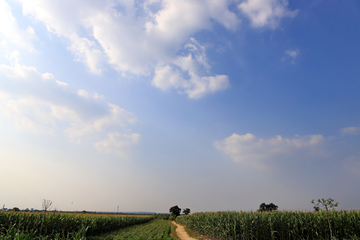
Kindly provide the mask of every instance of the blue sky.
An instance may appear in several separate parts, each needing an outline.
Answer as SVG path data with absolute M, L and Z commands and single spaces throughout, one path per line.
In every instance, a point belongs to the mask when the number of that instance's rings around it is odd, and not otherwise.
M 243 0 L 152 0 L 134 1 L 122 0 L 94 1 L 0 0 L 0 154 L 0 179 L 1 203 L 6 207 L 41 208 L 41 199 L 51 199 L 58 210 L 80 210 L 117 211 L 145 211 L 166 212 L 173 204 L 193 211 L 256 210 L 261 203 L 275 203 L 283 210 L 312 210 L 311 199 L 332 197 L 339 202 L 342 209 L 358 209 L 360 184 L 360 97 L 360 3 L 355 0 L 341 1 Z

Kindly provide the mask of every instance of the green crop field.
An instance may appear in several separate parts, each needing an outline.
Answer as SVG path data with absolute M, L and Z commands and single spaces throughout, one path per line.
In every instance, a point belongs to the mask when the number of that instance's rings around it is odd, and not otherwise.
M 44 240 L 51 239 L 56 240 L 75 239 L 84 239 L 89 236 L 97 235 L 122 228 L 151 221 L 154 217 L 135 217 L 110 215 L 106 216 L 99 216 L 82 214 L 54 213 L 35 213 L 13 212 L 0 212 L 0 240 L 10 239 L 13 240 Z
M 327 212 L 297 212 L 275 211 L 273 212 L 217 212 L 197 213 L 185 216 L 181 216 L 177 217 L 176 221 L 187 226 L 191 230 L 199 234 L 210 238 L 219 239 L 242 239 L 246 240 L 257 239 L 282 239 L 287 240 L 312 239 L 317 240 L 326 239 L 330 239 L 330 234 L 327 215 Z M 360 240 L 360 211 L 331 211 L 329 214 L 334 239 L 355 239 Z
M 171 222 L 168 220 L 159 219 L 155 219 L 147 223 L 124 228 L 122 229 L 105 234 L 100 235 L 87 238 L 90 240 L 109 240 L 130 239 L 144 240 L 153 239 L 171 239 L 169 235 L 170 233 L 170 228 Z

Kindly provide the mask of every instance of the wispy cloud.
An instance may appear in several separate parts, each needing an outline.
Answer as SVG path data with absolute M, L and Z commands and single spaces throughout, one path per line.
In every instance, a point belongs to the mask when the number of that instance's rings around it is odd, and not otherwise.
M 101 141 L 94 143 L 94 145 L 99 151 L 103 151 L 110 154 L 110 153 L 114 153 L 121 156 L 125 158 L 128 158 L 129 154 L 130 151 L 133 146 L 137 145 L 140 140 L 140 134 L 136 133 L 128 134 L 123 134 L 116 132 L 110 132 L 106 135 L 109 137 Z
M 250 20 L 253 27 L 267 27 L 274 28 L 278 27 L 280 20 L 285 17 L 289 17 L 292 18 L 296 16 L 299 10 L 292 11 L 288 9 L 288 0 L 246 0 L 239 3 L 238 7 Z
M 305 136 L 296 136 L 293 138 L 284 138 L 278 134 L 275 138 L 265 139 L 258 138 L 254 135 L 250 133 L 243 135 L 234 134 L 222 140 L 217 141 L 213 144 L 217 149 L 228 155 L 235 161 L 244 164 L 250 165 L 260 170 L 266 170 L 269 166 L 267 162 L 276 158 L 282 158 L 296 155 L 297 154 L 301 154 L 304 156 L 308 154 L 321 154 L 324 152 L 320 151 L 321 144 L 326 140 L 321 134 Z
M 284 60 L 288 60 L 290 59 L 292 63 L 295 63 L 295 59 L 299 56 L 300 52 L 298 49 L 289 49 L 285 51 L 285 56 L 281 59 Z
M 360 133 L 360 127 L 346 127 L 348 128 L 344 128 L 340 130 L 341 133 L 347 135 L 359 135 Z
M 138 121 L 136 116 L 117 105 L 103 102 L 102 96 L 96 93 L 90 94 L 86 91 L 82 89 L 75 92 L 71 91 L 69 85 L 56 79 L 54 75 L 50 73 L 45 73 L 41 74 L 35 67 L 26 66 L 20 63 L 20 57 L 18 51 L 9 55 L 10 65 L 0 65 L 0 82 L 3 87 L 0 91 L 0 114 L 7 116 L 19 130 L 31 131 L 37 133 L 57 135 L 55 134 L 66 134 L 71 141 L 80 143 L 85 137 L 98 139 L 110 132 L 116 131 L 121 132 L 129 132 L 128 126 L 134 124 Z M 111 148 L 115 148 L 120 144 L 113 144 Z M 136 145 L 137 141 L 133 141 L 132 145 Z M 133 133 L 135 137 L 141 135 Z

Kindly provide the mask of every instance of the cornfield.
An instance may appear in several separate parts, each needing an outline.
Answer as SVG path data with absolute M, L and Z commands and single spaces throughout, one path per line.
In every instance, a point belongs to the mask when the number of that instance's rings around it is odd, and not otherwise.
M 330 239 L 330 234 L 327 216 L 327 212 L 298 212 L 279 211 L 275 212 L 215 212 L 197 213 L 185 216 L 176 217 L 176 221 L 186 226 L 193 231 L 204 236 L 217 239 L 244 239 L 248 240 L 253 239 L 280 239 L 293 240 L 305 239 L 309 240 L 314 239 Z M 360 239 L 360 211 L 334 211 L 329 213 L 333 236 L 337 239 Z
M 147 222 L 153 219 L 153 217 L 138 217 L 102 216 L 92 216 L 61 213 L 34 214 L 14 212 L 0 212 L 0 239 L 15 239 L 10 236 L 17 236 L 16 239 L 82 239 L 86 236 L 96 235 L 121 228 Z M 17 238 L 22 235 L 24 237 Z

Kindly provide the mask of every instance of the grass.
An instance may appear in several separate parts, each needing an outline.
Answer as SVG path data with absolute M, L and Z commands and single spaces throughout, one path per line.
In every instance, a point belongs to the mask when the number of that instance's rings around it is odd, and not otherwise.
M 171 239 L 168 234 L 173 231 L 171 231 L 170 221 L 161 219 L 155 219 L 150 222 L 129 227 L 124 228 L 108 233 L 90 237 L 87 239 L 92 240 L 110 240 L 131 239 L 141 240 L 156 239 Z
M 188 235 L 193 238 L 200 240 L 204 240 L 204 238 L 199 237 L 199 236 L 189 229 L 187 228 L 189 227 L 184 226 L 184 228 Z
M 171 224 L 171 228 L 170 237 L 175 240 L 182 240 L 177 236 L 176 232 L 176 228 L 178 228 L 173 224 Z

